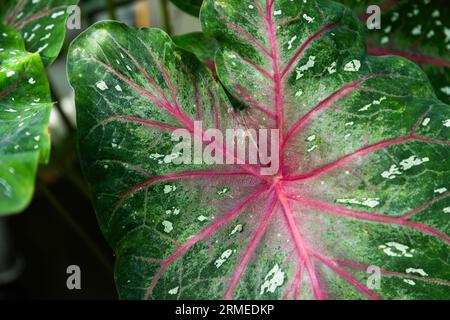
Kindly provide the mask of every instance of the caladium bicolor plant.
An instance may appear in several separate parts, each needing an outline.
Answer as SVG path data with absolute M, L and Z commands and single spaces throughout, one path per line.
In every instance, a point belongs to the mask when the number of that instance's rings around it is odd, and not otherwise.
M 72 0 L 58 1 L 30 1 L 21 0 L 7 2 L 0 13 L 1 20 L 0 29 L 0 206 L 0 214 L 10 214 L 22 211 L 27 205 L 32 197 L 36 172 L 39 163 L 46 163 L 49 157 L 50 145 L 48 130 L 48 124 L 52 103 L 49 85 L 43 61 L 48 64 L 55 59 L 63 43 L 65 24 L 67 17 L 66 6 L 77 2 Z
M 378 55 L 399 55 L 417 63 L 426 72 L 432 83 L 438 97 L 446 103 L 450 103 L 450 25 L 445 17 L 450 16 L 450 7 L 447 0 L 357 0 L 338 0 L 353 9 L 354 13 L 359 15 L 361 21 L 364 25 L 369 20 L 373 22 L 374 12 L 371 6 L 378 5 L 381 15 L 380 28 L 366 29 L 368 49 L 369 54 Z M 194 38 L 188 35 L 183 40 L 184 48 L 192 50 L 195 46 L 196 40 L 200 39 L 202 43 L 206 43 L 210 39 L 198 35 Z M 186 1 L 190 7 L 195 7 L 199 13 L 202 1 Z M 209 41 L 209 47 L 214 48 L 215 42 Z M 199 53 L 198 49 L 191 52 Z M 208 52 L 202 51 L 203 56 Z
M 446 103 L 450 103 L 450 25 L 449 21 L 450 9 L 448 1 L 442 0 L 387 0 L 369 1 L 364 0 L 358 1 L 340 0 L 353 8 L 356 13 L 360 15 L 361 20 L 365 23 L 369 14 L 365 14 L 369 5 L 378 5 L 381 10 L 381 29 L 367 30 L 369 53 L 377 55 L 386 55 L 393 54 L 403 56 L 419 64 L 429 77 L 439 98 Z
M 94 203 L 102 230 L 117 254 L 116 281 L 121 299 L 443 299 L 450 295 L 449 243 L 450 176 L 450 107 L 438 100 L 425 74 L 411 61 L 395 56 L 376 57 L 367 54 L 363 28 L 350 9 L 328 0 L 206 0 L 200 14 L 204 33 L 216 38 L 220 46 L 215 62 L 218 77 L 227 90 L 246 107 L 242 110 L 233 109 L 222 88 L 195 56 L 177 47 L 164 32 L 154 29 L 134 29 L 116 22 L 102 22 L 91 27 L 70 45 L 69 78 L 75 90 L 82 166 L 94 194 Z M 205 138 L 208 128 L 274 129 L 279 131 L 279 169 L 274 175 L 262 175 L 260 165 L 241 164 L 237 165 L 175 164 L 173 132 L 180 128 L 188 130 L 196 138 Z M 222 144 L 217 154 L 237 154 Z M 202 131 L 194 131 L 197 120 L 203 120 Z
M 15 29 L 21 34 L 25 41 L 26 49 L 31 52 L 39 52 L 45 65 L 49 65 L 58 56 L 64 41 L 66 31 L 65 24 L 68 17 L 67 9 L 71 6 L 77 4 L 79 0 L 7 0 L 5 8 L 0 14 L 0 23 Z

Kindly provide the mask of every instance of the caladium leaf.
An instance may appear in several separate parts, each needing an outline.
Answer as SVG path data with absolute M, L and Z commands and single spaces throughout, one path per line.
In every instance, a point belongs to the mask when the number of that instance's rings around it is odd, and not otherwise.
M 45 163 L 48 159 L 50 146 L 47 128 L 51 106 L 51 99 L 49 87 L 44 68 L 39 54 L 25 52 L 23 42 L 16 30 L 0 25 L 0 214 L 9 214 L 21 211 L 30 201 L 33 191 L 35 174 L 39 162 Z
M 100 23 L 90 28 L 72 44 L 69 60 L 69 76 L 76 93 L 80 150 L 83 169 L 90 183 L 101 228 L 117 254 L 116 281 L 121 298 L 170 299 L 360 299 L 445 299 L 450 294 L 449 243 L 450 108 L 437 99 L 426 77 L 415 64 L 400 57 L 373 57 L 366 54 L 362 28 L 350 10 L 332 1 L 242 0 L 208 0 L 202 7 L 201 18 L 204 31 L 219 40 L 216 67 L 221 81 L 247 108 L 234 112 L 220 87 L 195 57 L 176 47 L 167 35 L 158 30 L 136 30 L 114 22 Z M 178 157 L 170 134 L 177 128 L 185 128 L 195 136 L 203 136 L 207 128 L 275 129 L 280 131 L 280 170 L 272 175 L 262 175 L 259 165 L 175 165 L 172 160 Z M 202 119 L 204 124 L 200 132 L 193 130 L 193 121 Z M 217 153 L 237 155 L 224 145 Z
M 24 39 L 27 50 L 31 52 L 39 52 L 45 65 L 49 65 L 58 55 L 63 44 L 66 30 L 66 22 L 68 15 L 67 10 L 69 6 L 78 4 L 78 0 L 8 0 L 5 9 L 0 12 L 0 22 L 18 30 Z
M 179 8 L 184 11 L 191 15 L 196 16 L 198 16 L 200 11 L 201 6 L 203 2 L 203 0 L 169 0 L 173 3 Z
M 360 15 L 362 21 L 366 23 L 367 16 L 366 12 L 369 5 L 378 5 L 381 10 L 381 29 L 367 30 L 369 53 L 379 55 L 395 54 L 403 56 L 419 64 L 429 77 L 439 98 L 446 103 L 450 103 L 450 25 L 449 21 L 450 7 L 447 0 L 432 0 L 428 1 L 416 0 L 396 0 L 360 1 L 340 0 L 353 8 L 356 13 Z

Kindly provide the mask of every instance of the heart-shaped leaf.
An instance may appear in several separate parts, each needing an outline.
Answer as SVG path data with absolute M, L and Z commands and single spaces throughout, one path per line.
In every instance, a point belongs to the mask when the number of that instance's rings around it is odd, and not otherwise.
M 196 16 L 198 16 L 200 11 L 201 6 L 203 2 L 203 0 L 170 0 L 171 2 L 177 6 L 177 7 L 191 15 Z
M 48 159 L 50 147 L 47 129 L 51 107 L 51 100 L 49 87 L 44 68 L 39 54 L 25 52 L 23 42 L 19 34 L 13 29 L 0 25 L 0 214 L 20 212 L 28 204 L 32 195 L 36 170 L 39 162 L 45 163 Z
M 49 65 L 58 55 L 63 44 L 66 30 L 66 22 L 68 15 L 67 10 L 69 6 L 78 4 L 78 0 L 8 0 L 5 10 L 0 13 L 0 22 L 18 30 L 24 38 L 27 50 L 31 52 L 39 52 L 45 65 Z
M 419 0 L 380 0 L 376 1 L 368 0 L 359 1 L 347 0 L 340 0 L 354 9 L 360 16 L 364 24 L 370 15 L 365 13 L 370 5 L 378 5 L 381 10 L 381 29 L 367 30 L 368 37 L 369 53 L 379 55 L 395 54 L 403 56 L 419 64 L 429 77 L 439 98 L 446 103 L 450 103 L 450 25 L 448 17 L 450 16 L 450 7 L 447 0 L 431 0 L 427 1 Z
M 76 93 L 80 151 L 83 169 L 90 183 L 101 228 L 117 254 L 116 281 L 121 298 L 170 299 L 327 299 L 379 298 L 394 299 L 447 298 L 450 292 L 449 243 L 450 108 L 437 99 L 426 77 L 416 65 L 400 57 L 374 57 L 366 54 L 362 28 L 350 10 L 331 1 L 249 0 L 207 0 L 202 9 L 201 18 L 204 32 L 218 39 L 221 48 L 217 54 L 216 65 L 220 80 L 247 108 L 234 112 L 225 95 L 209 73 L 194 56 L 176 47 L 167 35 L 158 30 L 136 30 L 114 22 L 100 23 L 90 28 L 71 45 L 68 74 Z M 262 175 L 262 166 L 246 164 L 226 165 L 189 164 L 177 165 L 173 160 L 180 156 L 172 135 L 176 128 L 185 128 L 196 138 L 208 136 L 206 129 L 273 129 L 279 131 L 280 170 L 272 175 Z M 214 142 L 216 155 L 232 155 L 235 160 L 244 160 L 226 145 Z M 200 132 L 194 120 L 204 121 Z

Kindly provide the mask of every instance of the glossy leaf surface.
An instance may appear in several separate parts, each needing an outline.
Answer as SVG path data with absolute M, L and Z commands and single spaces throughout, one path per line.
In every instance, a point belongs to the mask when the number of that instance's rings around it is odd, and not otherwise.
M 117 254 L 116 281 L 121 298 L 134 299 L 380 299 L 443 299 L 449 296 L 449 195 L 450 108 L 437 99 L 425 75 L 414 63 L 399 57 L 374 57 L 366 54 L 363 28 L 349 9 L 330 1 L 252 0 L 207 0 L 202 9 L 201 17 L 204 33 L 217 39 L 221 48 L 215 57 L 218 77 L 230 93 L 248 108 L 235 112 L 222 90 L 196 58 L 175 46 L 167 35 L 157 30 L 136 30 L 117 23 L 101 23 L 92 27 L 72 44 L 69 62 L 69 76 L 76 93 L 82 164 L 95 196 L 95 205 L 102 230 Z M 272 176 L 261 175 L 259 165 L 175 165 L 171 133 L 177 128 L 185 128 L 195 135 L 193 121 L 202 119 L 204 130 L 211 128 L 279 129 L 280 170 Z M 373 268 L 380 274 L 380 282 L 373 282 Z M 220 154 L 233 152 L 223 146 Z
M 48 161 L 50 147 L 47 129 L 51 107 L 50 91 L 44 68 L 39 54 L 25 52 L 23 42 L 19 34 L 13 29 L 0 25 L 0 161 L 0 214 L 5 214 L 15 213 L 23 210 L 30 200 L 34 189 L 34 181 L 38 163 Z
M 446 103 L 450 103 L 450 19 L 450 7 L 447 0 L 431 0 L 427 1 L 417 0 L 397 0 L 359 1 L 342 0 L 340 1 L 353 8 L 356 13 L 360 15 L 362 22 L 366 23 L 367 15 L 365 14 L 369 5 L 378 5 L 381 9 L 381 29 L 367 30 L 369 53 L 379 55 L 395 54 L 403 56 L 419 64 L 429 77 L 439 98 Z
M 63 44 L 66 31 L 66 22 L 68 15 L 67 10 L 69 6 L 77 4 L 79 0 L 8 0 L 5 9 L 0 14 L 0 22 L 19 31 L 24 39 L 27 50 L 31 52 L 36 52 L 40 54 L 45 65 L 50 64 L 58 55 Z

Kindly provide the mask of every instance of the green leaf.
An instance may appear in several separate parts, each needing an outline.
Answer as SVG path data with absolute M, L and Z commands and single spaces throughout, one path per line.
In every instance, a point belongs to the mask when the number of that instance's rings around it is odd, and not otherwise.
M 67 9 L 69 6 L 78 4 L 78 0 L 8 0 L 5 10 L 0 13 L 0 22 L 6 25 L 17 29 L 24 38 L 26 47 L 29 52 L 39 52 L 45 65 L 51 64 L 57 57 L 63 45 L 66 29 L 66 21 L 68 16 Z
M 340 0 L 351 7 L 361 16 L 362 23 L 366 23 L 366 10 L 369 5 L 379 5 L 382 12 L 381 29 L 367 30 L 369 52 L 378 55 L 394 54 L 403 56 L 419 64 L 429 77 L 439 98 L 446 103 L 450 103 L 450 23 L 448 18 L 450 14 L 450 7 L 447 0 L 432 0 L 428 1 L 418 0 L 402 0 L 398 1 L 380 0 L 376 1 L 368 0 L 358 1 Z
M 38 164 L 47 162 L 49 155 L 50 146 L 47 128 L 51 106 L 51 100 L 49 87 L 44 68 L 39 54 L 22 51 L 24 46 L 20 36 L 14 29 L 0 26 L 0 215 L 21 212 L 29 202 L 33 193 L 34 181 Z
M 214 60 L 215 54 L 218 48 L 218 44 L 216 40 L 210 37 L 206 37 L 203 33 L 199 32 L 195 32 L 176 36 L 173 36 L 172 38 L 176 45 L 186 50 L 195 54 L 198 58 L 201 61 L 211 69 L 214 70 Z
M 367 55 L 363 29 L 350 10 L 331 1 L 247 0 L 207 0 L 202 8 L 201 17 L 204 33 L 219 40 L 220 48 L 216 56 L 216 67 L 221 83 L 247 108 L 235 111 L 219 85 L 194 56 L 180 49 L 161 30 L 136 30 L 114 22 L 99 23 L 87 30 L 72 44 L 69 59 L 69 78 L 75 90 L 82 166 L 94 195 L 94 204 L 102 230 L 117 255 L 116 282 L 120 297 L 126 299 L 379 299 L 446 299 L 450 293 L 449 243 L 450 169 L 450 107 L 437 99 L 424 73 L 413 63 L 400 57 L 376 57 Z M 280 170 L 274 175 L 262 175 L 261 165 L 242 164 L 228 165 L 187 164 L 177 165 L 172 160 L 178 156 L 171 134 L 175 128 L 185 128 L 198 138 L 208 128 L 231 129 L 272 129 L 280 131 Z M 215 143 L 217 154 L 239 156 L 225 144 Z M 202 133 L 193 131 L 193 121 L 203 119 Z
M 200 11 L 201 6 L 203 2 L 203 0 L 170 0 L 171 2 L 177 6 L 177 7 L 191 15 L 196 16 L 198 16 Z

